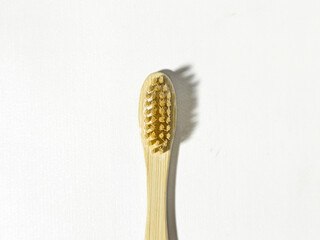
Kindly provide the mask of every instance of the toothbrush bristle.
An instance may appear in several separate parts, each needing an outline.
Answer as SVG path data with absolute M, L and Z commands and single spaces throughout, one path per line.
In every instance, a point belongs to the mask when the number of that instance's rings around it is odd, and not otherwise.
M 167 80 L 165 75 L 153 78 L 146 94 L 146 99 L 144 105 L 144 134 L 150 147 L 151 145 L 154 152 L 158 152 L 162 153 L 166 151 L 168 147 L 170 142 L 171 133 L 171 119 L 172 115 L 171 102 L 171 93 L 167 83 L 166 82 Z

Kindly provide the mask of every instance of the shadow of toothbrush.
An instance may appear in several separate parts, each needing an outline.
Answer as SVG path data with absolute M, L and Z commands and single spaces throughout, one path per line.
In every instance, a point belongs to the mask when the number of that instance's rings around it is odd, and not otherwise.
M 188 139 L 192 134 L 197 124 L 196 115 L 195 111 L 197 106 L 197 95 L 196 97 L 198 81 L 195 81 L 194 74 L 190 74 L 191 67 L 190 65 L 186 65 L 174 71 L 166 69 L 159 71 L 164 73 L 169 76 L 173 83 L 175 90 L 176 94 L 177 114 L 177 125 L 172 150 L 170 162 L 167 191 L 167 208 L 168 234 L 169 240 L 177 240 L 178 236 L 176 223 L 175 204 L 175 196 L 176 176 L 177 166 L 180 144 Z

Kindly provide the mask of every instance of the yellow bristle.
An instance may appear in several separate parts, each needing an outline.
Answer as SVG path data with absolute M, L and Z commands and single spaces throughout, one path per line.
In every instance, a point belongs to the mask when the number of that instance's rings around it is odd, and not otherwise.
M 152 117 L 146 117 L 144 120 L 145 124 L 146 123 L 150 122 L 151 118 Z
M 165 122 L 165 117 L 160 117 L 159 120 L 159 122 Z
M 151 121 L 152 123 L 156 122 L 157 119 L 153 116 L 152 115 Z
M 169 134 L 168 132 L 166 136 L 169 141 L 171 136 L 170 134 L 170 132 Z
M 165 101 L 164 100 L 160 100 L 159 105 L 162 107 L 166 106 L 165 105 Z
M 157 78 L 154 78 L 152 81 L 153 84 L 156 84 L 157 82 Z
M 165 109 L 164 108 L 160 108 L 159 111 L 159 112 L 162 116 L 165 112 Z
M 151 138 L 154 139 L 156 138 L 156 133 L 154 132 L 151 133 Z M 167 133 L 167 135 L 168 135 L 168 134 Z
M 154 86 L 156 87 L 154 88 L 156 92 L 159 92 L 161 89 L 161 87 L 157 85 L 158 86 Z
M 152 92 L 153 93 L 148 93 L 147 96 L 148 100 L 155 100 L 156 96 L 156 94 Z
M 149 124 L 149 130 L 154 131 L 155 130 L 155 126 L 151 124 L 150 126 Z M 167 128 L 168 128 L 168 127 L 167 126 Z
M 164 135 L 163 133 L 160 133 L 159 137 L 162 139 L 163 139 Z
M 167 85 L 164 85 L 163 88 L 163 92 L 166 92 L 168 89 Z
M 157 112 L 157 108 L 153 108 L 155 109 L 152 109 L 151 114 L 155 115 Z

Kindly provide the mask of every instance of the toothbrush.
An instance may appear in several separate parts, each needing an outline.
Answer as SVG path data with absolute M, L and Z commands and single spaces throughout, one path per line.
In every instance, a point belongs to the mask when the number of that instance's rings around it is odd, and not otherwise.
M 173 85 L 169 77 L 160 71 L 149 75 L 142 86 L 139 103 L 139 121 L 141 136 L 145 159 L 147 174 L 147 218 L 146 225 L 145 240 L 168 240 L 167 219 L 167 182 L 171 151 L 176 125 L 176 97 Z

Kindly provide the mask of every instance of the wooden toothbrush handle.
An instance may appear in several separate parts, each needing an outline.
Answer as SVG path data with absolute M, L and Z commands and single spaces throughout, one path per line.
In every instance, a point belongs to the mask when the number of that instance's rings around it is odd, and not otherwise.
M 169 163 L 169 157 L 166 153 L 167 157 L 162 157 L 156 158 L 149 155 L 146 160 L 147 170 L 147 191 L 148 201 L 147 216 L 146 229 L 145 240 L 168 240 L 167 219 L 167 183 Z

